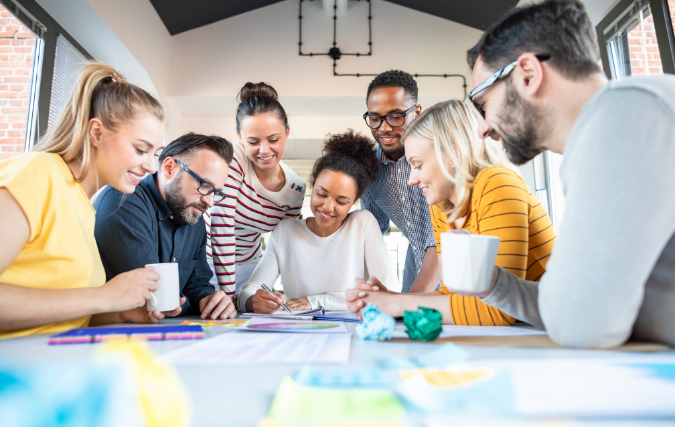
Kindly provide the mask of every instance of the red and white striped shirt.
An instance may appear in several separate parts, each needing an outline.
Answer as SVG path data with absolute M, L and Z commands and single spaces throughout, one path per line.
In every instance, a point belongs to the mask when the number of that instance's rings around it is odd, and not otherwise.
M 302 207 L 306 185 L 304 181 L 283 162 L 279 162 L 285 175 L 286 181 L 284 187 L 279 192 L 271 192 L 264 188 L 258 180 L 251 162 L 246 155 L 243 142 L 233 142 L 234 154 L 229 167 L 228 179 L 223 191 L 226 195 L 225 199 L 215 204 L 204 216 L 208 238 L 207 245 L 207 260 L 215 269 L 216 277 L 220 288 L 228 294 L 235 294 L 235 268 L 237 264 L 255 261 L 262 257 L 262 249 L 261 234 L 271 232 L 281 220 L 289 218 L 299 218 Z

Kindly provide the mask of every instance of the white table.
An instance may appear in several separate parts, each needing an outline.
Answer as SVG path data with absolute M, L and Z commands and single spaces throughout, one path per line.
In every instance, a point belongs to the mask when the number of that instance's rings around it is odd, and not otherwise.
M 250 427 L 255 426 L 268 412 L 277 389 L 283 377 L 295 374 L 300 367 L 278 366 L 176 366 L 178 371 L 192 398 L 193 414 L 192 426 L 212 426 L 216 425 Z M 47 346 L 47 334 L 0 341 L 0 354 L 3 358 L 16 359 L 26 362 L 47 363 L 54 361 L 84 359 L 97 345 L 71 345 Z M 417 357 L 436 349 L 439 344 L 426 343 L 361 341 L 353 333 L 354 323 L 346 323 L 348 329 L 353 335 L 349 367 L 377 367 L 380 360 L 392 357 Z M 537 349 L 476 346 L 464 346 L 474 359 L 537 358 L 568 358 L 625 357 L 627 353 L 618 352 L 563 349 Z M 150 349 L 159 354 L 194 343 L 194 341 L 149 342 Z M 666 355 L 675 356 L 675 350 L 666 353 L 650 354 L 629 353 L 648 360 Z M 408 423 L 412 426 L 423 426 L 424 416 L 412 414 Z M 189 316 L 162 321 L 161 324 L 177 324 L 183 321 L 198 318 Z M 225 330 L 221 327 L 205 328 L 207 338 Z

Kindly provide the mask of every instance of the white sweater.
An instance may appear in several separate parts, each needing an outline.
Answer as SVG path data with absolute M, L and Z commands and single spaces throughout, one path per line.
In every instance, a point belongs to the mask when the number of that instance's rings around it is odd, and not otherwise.
M 393 287 L 396 282 L 395 270 L 376 220 L 370 212 L 365 210 L 359 210 L 351 213 L 340 229 L 330 236 L 323 238 L 316 235 L 308 228 L 305 220 L 290 219 L 281 221 L 271 234 L 271 238 L 262 259 L 248 282 L 242 290 L 238 302 L 241 311 L 245 311 L 246 302 L 264 283 L 270 288 L 281 274 L 284 292 L 287 299 L 307 297 L 312 307 L 316 308 L 320 305 L 329 310 L 346 310 L 345 290 L 355 287 L 355 278 L 368 278 L 375 275 L 386 287 Z

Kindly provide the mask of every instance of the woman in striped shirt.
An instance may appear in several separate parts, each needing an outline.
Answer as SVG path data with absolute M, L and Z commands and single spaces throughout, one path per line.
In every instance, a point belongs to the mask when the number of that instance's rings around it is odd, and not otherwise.
M 412 168 L 409 183 L 419 187 L 429 202 L 439 258 L 441 253 L 440 234 L 450 229 L 465 229 L 471 233 L 496 236 L 501 239 L 496 264 L 521 278 L 537 282 L 543 274 L 555 240 L 555 234 L 549 216 L 518 174 L 511 170 L 501 147 L 493 141 L 477 139 L 477 116 L 473 109 L 459 101 L 452 100 L 437 104 L 422 113 L 410 126 L 404 136 L 406 157 Z M 420 294 L 401 294 L 390 292 L 372 278 L 369 282 L 360 281 L 358 287 L 346 293 L 351 311 L 358 312 L 369 302 L 375 303 L 384 311 L 395 316 L 401 316 L 405 310 L 416 310 L 418 306 L 435 308 L 443 314 L 443 323 L 463 325 L 512 325 L 516 319 L 482 302 L 478 297 L 454 294 L 442 285 L 439 292 Z
M 213 206 L 205 216 L 208 237 L 207 258 L 215 273 L 212 283 L 217 285 L 229 295 L 237 293 L 248 280 L 262 256 L 261 234 L 271 232 L 283 219 L 300 217 L 306 185 L 302 179 L 281 161 L 290 129 L 285 111 L 279 102 L 276 90 L 266 83 L 252 83 L 248 82 L 241 90 L 238 96 L 239 102 L 236 118 L 236 129 L 240 142 L 233 142 L 233 160 L 230 166 L 228 180 L 223 191 L 227 197 Z

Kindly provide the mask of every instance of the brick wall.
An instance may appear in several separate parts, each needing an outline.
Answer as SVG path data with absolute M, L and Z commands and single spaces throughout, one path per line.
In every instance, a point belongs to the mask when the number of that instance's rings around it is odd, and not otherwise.
M 9 12 L 0 5 L 0 159 L 4 159 L 23 152 L 31 85 L 31 75 L 33 64 L 36 36 Z
M 631 59 L 631 73 L 634 75 L 642 75 L 661 74 L 663 73 L 660 55 L 653 23 L 653 15 L 650 14 L 643 22 L 642 26 L 638 25 L 632 30 L 628 34 L 629 47 Z M 668 2 L 672 21 L 675 21 L 675 0 L 669 0 Z

